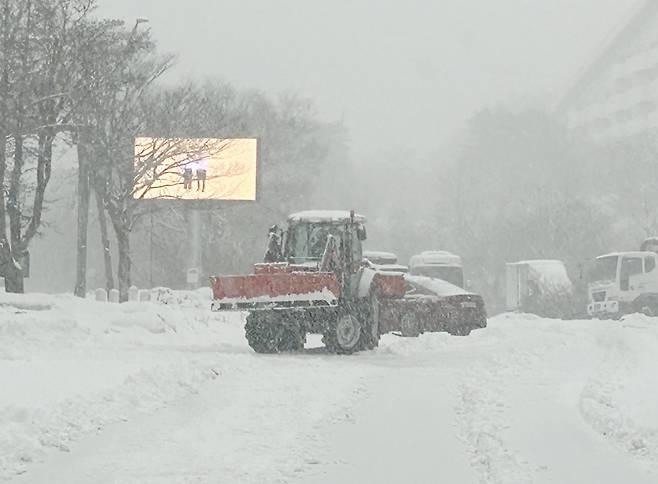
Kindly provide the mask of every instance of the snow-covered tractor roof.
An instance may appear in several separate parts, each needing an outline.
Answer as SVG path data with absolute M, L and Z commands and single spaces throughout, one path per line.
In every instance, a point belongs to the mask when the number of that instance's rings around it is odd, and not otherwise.
M 291 214 L 288 218 L 288 223 L 338 223 L 349 222 L 351 219 L 351 212 L 342 210 L 311 210 L 307 211 L 303 211 Z M 354 221 L 360 223 L 364 223 L 366 220 L 364 216 L 359 214 L 354 214 Z

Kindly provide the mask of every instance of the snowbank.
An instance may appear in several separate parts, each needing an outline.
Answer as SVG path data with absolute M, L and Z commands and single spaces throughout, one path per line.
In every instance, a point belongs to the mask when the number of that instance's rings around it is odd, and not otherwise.
M 208 291 L 180 292 L 160 289 L 154 302 L 115 304 L 78 299 L 68 296 L 0 294 L 0 386 L 3 390 L 0 394 L 0 481 L 24 471 L 30 463 L 43 459 L 48 449 L 66 450 L 85 434 L 99 431 L 109 424 L 126 420 L 136 413 L 149 413 L 196 390 L 205 382 L 217 377 L 220 371 L 210 355 L 218 351 L 238 353 L 250 351 L 244 343 L 241 314 L 217 314 L 209 312 L 210 296 Z

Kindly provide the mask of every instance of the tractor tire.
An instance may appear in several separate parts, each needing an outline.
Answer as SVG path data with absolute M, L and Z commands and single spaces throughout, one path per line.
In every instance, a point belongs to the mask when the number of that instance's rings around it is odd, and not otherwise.
M 260 312 L 253 312 L 248 315 L 245 326 L 245 335 L 249 345 L 255 352 L 269 354 L 285 352 L 294 352 L 303 350 L 305 335 L 300 324 L 291 318 L 287 318 L 285 313 L 279 314 L 272 311 L 264 311 Z
M 380 339 L 380 310 L 381 308 L 379 299 L 376 294 L 372 294 L 369 300 L 368 309 L 366 316 L 367 324 L 361 329 L 364 333 L 363 336 L 365 340 L 365 347 L 368 349 L 373 349 L 378 347 Z
M 363 312 L 354 310 L 351 305 L 339 311 L 336 319 L 327 325 L 323 333 L 323 341 L 327 349 L 332 352 L 342 354 L 350 354 L 365 349 L 367 345 L 364 328 L 368 326 L 364 324 Z
M 406 312 L 401 316 L 400 325 L 400 332 L 403 337 L 418 337 L 421 333 L 417 316 L 412 312 Z

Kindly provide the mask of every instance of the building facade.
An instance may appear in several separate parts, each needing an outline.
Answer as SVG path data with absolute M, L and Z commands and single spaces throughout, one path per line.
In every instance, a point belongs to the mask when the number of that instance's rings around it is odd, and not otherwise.
M 658 133 L 658 0 L 647 0 L 639 3 L 620 27 L 604 44 L 592 61 L 578 76 L 559 103 L 558 111 L 575 134 L 598 140 L 612 141 L 643 134 L 654 130 Z

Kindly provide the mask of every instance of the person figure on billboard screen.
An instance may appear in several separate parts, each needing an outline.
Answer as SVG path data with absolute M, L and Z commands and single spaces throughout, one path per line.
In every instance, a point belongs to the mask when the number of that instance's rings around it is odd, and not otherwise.
M 196 163 L 197 191 L 205 192 L 207 173 L 208 165 L 208 159 L 209 157 L 207 153 L 204 153 Z
M 183 182 L 185 190 L 191 190 L 193 177 L 193 161 L 186 161 L 183 165 Z

